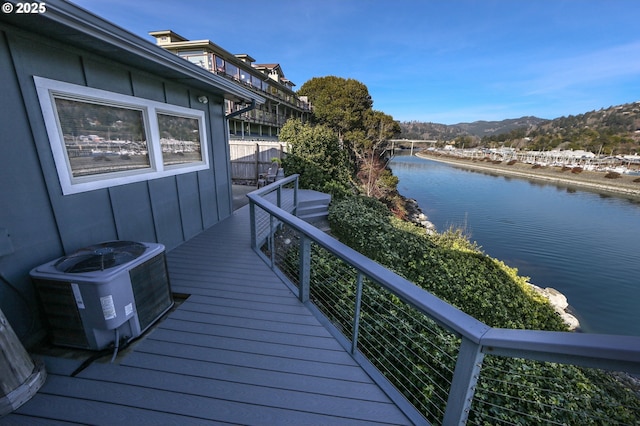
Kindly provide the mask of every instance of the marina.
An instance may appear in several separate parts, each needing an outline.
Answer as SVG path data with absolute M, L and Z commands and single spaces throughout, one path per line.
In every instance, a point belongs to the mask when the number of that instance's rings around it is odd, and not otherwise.
M 629 155 L 608 156 L 600 153 L 596 154 L 590 151 L 578 150 L 523 151 L 505 147 L 494 149 L 487 148 L 457 149 L 451 147 L 440 150 L 431 149 L 427 151 L 430 155 L 437 154 L 461 159 L 476 160 L 489 160 L 493 162 L 519 162 L 540 167 L 554 167 L 569 168 L 575 173 L 579 173 L 584 170 L 602 172 L 614 172 L 622 174 L 629 174 L 640 175 L 640 155 L 635 154 Z

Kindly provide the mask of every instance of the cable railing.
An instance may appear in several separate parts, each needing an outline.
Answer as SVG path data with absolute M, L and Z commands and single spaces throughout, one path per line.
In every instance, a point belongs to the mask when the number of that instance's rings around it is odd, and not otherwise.
M 396 389 L 388 394 L 393 398 L 396 391 L 403 396 L 393 399 L 415 423 L 500 425 L 523 424 L 635 424 L 640 421 L 640 396 L 624 383 L 640 373 L 640 337 L 493 328 L 464 313 L 295 216 L 297 205 L 297 174 L 249 193 L 253 248 L 313 312 L 320 313 L 321 320 L 340 342 L 379 382 L 386 391 L 390 385 Z

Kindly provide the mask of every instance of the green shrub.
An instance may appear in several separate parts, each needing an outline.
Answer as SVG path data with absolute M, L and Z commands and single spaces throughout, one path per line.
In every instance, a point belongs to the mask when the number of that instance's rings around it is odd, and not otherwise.
M 365 197 L 350 197 L 331 204 L 329 217 L 332 233 L 343 242 L 444 300 L 493 327 L 518 328 L 564 331 L 566 326 L 543 297 L 532 291 L 527 283 L 528 279 L 517 274 L 517 270 L 487 256 L 459 230 L 452 229 L 440 234 L 428 235 L 423 228 L 393 217 L 381 202 Z M 609 422 L 617 424 L 636 424 L 640 406 L 639 398 L 608 374 L 599 371 L 552 363 L 488 356 L 484 362 L 469 420 L 470 424 L 494 424 L 497 418 L 508 424 L 530 424 L 535 417 L 539 423 L 594 425 Z M 394 296 L 369 285 L 362 291 L 370 311 L 362 315 L 359 346 L 368 359 L 383 372 L 397 371 L 397 376 L 389 376 L 390 381 L 403 376 L 402 383 L 395 383 L 416 407 L 422 407 L 429 422 L 440 422 L 429 413 L 443 412 L 450 376 L 460 343 L 459 339 L 436 326 L 426 331 L 424 317 Z M 337 287 L 327 292 L 332 299 L 322 301 L 331 320 L 346 330 L 351 328 L 350 320 L 341 320 L 343 312 L 349 312 L 353 302 L 353 287 L 339 280 L 325 285 Z M 312 264 L 320 264 L 325 273 L 347 274 L 340 262 L 325 252 L 314 250 Z M 390 346 L 380 335 L 392 333 L 399 342 Z
M 283 126 L 280 133 L 280 139 L 288 144 L 288 155 L 281 161 L 287 175 L 299 174 L 299 184 L 301 188 L 316 190 L 329 193 L 336 198 L 341 198 L 351 193 L 351 180 L 352 171 L 347 152 L 341 149 L 337 135 L 331 129 L 320 125 L 314 126 L 292 119 Z
M 482 253 L 479 248 L 460 233 L 450 231 L 443 234 L 428 235 L 423 228 L 393 217 L 381 202 L 364 197 L 351 197 L 332 204 L 329 220 L 333 234 L 344 243 L 401 275 L 440 298 L 491 326 L 498 327 L 555 330 L 567 330 L 565 325 L 546 300 L 531 290 L 526 278 L 518 276 L 516 270 Z

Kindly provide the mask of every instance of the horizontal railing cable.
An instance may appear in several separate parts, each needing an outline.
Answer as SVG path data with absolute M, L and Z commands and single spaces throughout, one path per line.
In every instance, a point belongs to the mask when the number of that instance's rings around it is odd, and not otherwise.
M 554 414 L 576 416 L 575 406 L 587 411 L 591 401 L 581 401 L 581 377 L 589 378 L 606 370 L 640 373 L 640 337 L 492 328 L 438 298 L 296 217 L 297 201 L 297 174 L 273 183 L 249 194 L 253 249 L 296 291 L 303 302 L 311 302 L 325 315 L 332 327 L 344 337 L 345 349 L 363 354 L 432 424 L 463 424 L 468 420 L 474 424 L 519 424 L 511 418 L 526 419 L 532 423 L 563 424 L 554 422 Z M 544 374 L 556 374 L 565 365 L 581 367 L 568 371 L 567 383 L 556 383 Z M 597 409 L 592 413 L 578 414 L 587 424 L 597 424 L 603 420 Z M 633 412 L 634 408 L 622 406 L 625 410 Z

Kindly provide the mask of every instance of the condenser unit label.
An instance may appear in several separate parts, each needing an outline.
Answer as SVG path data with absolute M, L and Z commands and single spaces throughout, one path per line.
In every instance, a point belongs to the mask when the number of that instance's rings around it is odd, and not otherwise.
M 71 288 L 77 305 L 78 309 L 85 309 L 84 301 L 83 300 L 78 284 L 74 283 L 71 283 Z
M 133 307 L 132 303 L 128 303 L 130 304 L 125 305 L 125 316 L 128 316 L 132 314 L 133 312 Z
M 107 295 L 109 296 L 104 296 L 100 298 L 103 313 L 105 320 L 109 320 L 116 317 L 116 311 L 112 295 Z

